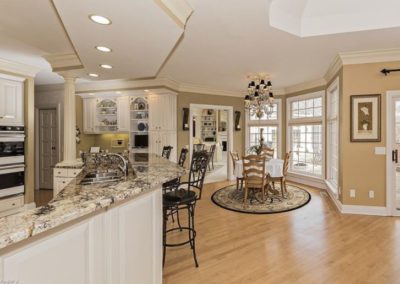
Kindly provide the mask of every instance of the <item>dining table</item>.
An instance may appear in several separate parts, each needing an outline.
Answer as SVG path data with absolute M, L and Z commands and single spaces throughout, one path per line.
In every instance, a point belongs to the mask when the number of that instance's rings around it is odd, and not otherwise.
M 274 178 L 278 178 L 283 176 L 283 168 L 284 160 L 280 159 L 271 159 L 265 162 L 266 169 L 266 173 L 271 177 Z M 235 170 L 234 174 L 236 178 L 243 178 L 243 160 L 237 160 L 235 164 Z

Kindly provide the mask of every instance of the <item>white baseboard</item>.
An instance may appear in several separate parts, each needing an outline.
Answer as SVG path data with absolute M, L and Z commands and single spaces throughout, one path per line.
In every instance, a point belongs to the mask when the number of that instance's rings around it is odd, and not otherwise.
M 390 216 L 390 213 L 389 215 L 386 207 L 374 206 L 370 206 L 350 205 L 342 205 L 341 213 L 346 214 L 357 214 L 364 215 L 383 216 Z
M 326 190 L 328 188 L 327 187 L 324 180 L 316 178 L 305 176 L 297 175 L 299 174 L 288 173 L 287 180 L 290 181 L 301 184 L 309 186 L 320 189 Z

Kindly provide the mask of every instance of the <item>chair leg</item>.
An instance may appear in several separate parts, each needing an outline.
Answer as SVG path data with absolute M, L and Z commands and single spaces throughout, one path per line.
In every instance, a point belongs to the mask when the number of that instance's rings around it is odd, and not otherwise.
M 281 179 L 280 184 L 281 186 L 281 190 L 282 198 L 284 198 L 284 187 L 283 180 Z
M 243 190 L 243 185 L 244 181 L 245 180 L 241 179 L 241 190 Z
M 188 215 L 189 221 L 189 228 L 191 228 L 194 230 L 189 230 L 189 239 L 192 240 L 190 243 L 192 250 L 196 268 L 200 266 L 199 265 L 197 259 L 195 244 L 195 234 L 194 229 L 195 231 L 194 222 L 195 204 L 192 204 L 188 206 L 188 211 L 189 217 Z
M 245 206 L 248 196 L 248 189 L 246 186 L 244 189 L 244 204 Z
M 179 214 L 179 210 L 178 208 L 176 212 L 177 216 L 177 220 L 178 226 L 180 230 L 181 232 L 182 230 L 182 228 L 180 222 Z
M 236 182 L 236 190 L 239 190 L 239 180 L 237 177 Z

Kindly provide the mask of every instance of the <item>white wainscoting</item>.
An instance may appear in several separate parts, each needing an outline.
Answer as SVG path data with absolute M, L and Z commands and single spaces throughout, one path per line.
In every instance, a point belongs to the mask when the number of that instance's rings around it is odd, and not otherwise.
M 121 284 L 162 283 L 162 207 L 161 190 L 156 190 L 97 215 L 35 241 L 31 242 L 0 257 L 0 282 L 13 281 L 19 284 Z

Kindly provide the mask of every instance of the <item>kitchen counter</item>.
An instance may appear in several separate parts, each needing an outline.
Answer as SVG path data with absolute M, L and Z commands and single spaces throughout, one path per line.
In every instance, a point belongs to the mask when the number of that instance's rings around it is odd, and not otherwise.
M 177 165 L 158 156 L 150 154 L 147 161 L 142 155 L 140 160 L 135 159 L 134 153 L 129 156 L 131 167 L 128 176 L 119 181 L 107 183 L 87 185 L 80 185 L 80 181 L 89 172 L 85 169 L 75 178 L 47 205 L 6 217 L 0 218 L 0 249 L 2 249 L 29 238 L 100 210 L 116 205 L 121 202 L 135 198 L 145 193 L 160 189 L 163 183 L 183 175 L 186 171 Z

